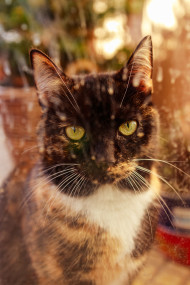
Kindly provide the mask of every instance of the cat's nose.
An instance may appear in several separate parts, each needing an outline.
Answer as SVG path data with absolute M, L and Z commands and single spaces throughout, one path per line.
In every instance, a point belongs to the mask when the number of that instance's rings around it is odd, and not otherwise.
M 114 150 L 113 146 L 110 144 L 103 148 L 101 147 L 96 146 L 96 148 L 91 157 L 91 159 L 95 161 L 97 163 L 113 163 L 116 161 L 115 157 Z
M 115 162 L 115 158 L 113 153 L 105 152 L 106 153 L 101 154 L 103 153 L 98 153 L 95 158 L 96 163 L 113 163 Z

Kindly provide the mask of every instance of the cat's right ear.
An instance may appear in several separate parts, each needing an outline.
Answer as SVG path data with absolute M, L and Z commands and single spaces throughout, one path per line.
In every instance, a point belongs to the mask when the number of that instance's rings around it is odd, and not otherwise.
M 134 87 L 145 94 L 149 94 L 152 90 L 152 80 L 153 64 L 152 45 L 152 41 L 151 36 L 145 36 L 138 45 L 125 66 L 116 74 L 116 78 L 123 81 L 127 86 L 130 85 Z
M 50 103 L 55 103 L 59 104 L 59 97 L 61 93 L 63 88 L 64 82 L 68 80 L 66 76 L 53 62 L 49 57 L 39 50 L 33 48 L 30 52 L 30 57 L 31 63 L 34 73 L 34 78 L 37 89 L 38 96 L 40 105 L 41 105 L 43 109 L 47 109 Z

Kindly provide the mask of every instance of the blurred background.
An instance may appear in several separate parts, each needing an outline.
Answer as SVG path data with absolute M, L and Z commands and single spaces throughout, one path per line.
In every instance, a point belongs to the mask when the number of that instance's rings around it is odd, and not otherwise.
M 154 262 L 149 262 L 149 269 L 135 284 L 177 284 L 187 285 L 190 278 L 188 265 L 190 265 L 190 147 L 190 0 L 43 0 L 0 0 L 0 163 L 0 183 L 4 179 L 18 162 L 25 158 L 31 160 L 35 158 L 37 154 L 36 138 L 35 131 L 40 115 L 29 58 L 29 50 L 36 47 L 48 54 L 58 66 L 62 66 L 64 73 L 71 74 L 116 70 L 123 66 L 138 43 L 145 35 L 152 35 L 154 50 L 154 69 L 153 78 L 154 86 L 153 101 L 159 110 L 161 119 L 160 148 L 159 156 L 155 158 L 159 166 L 163 184 L 163 194 L 160 200 L 163 207 L 158 228 L 157 241 L 165 254 L 174 260 L 186 265 L 174 266 L 167 262 L 166 258 L 154 251 L 153 255 Z M 164 275 L 163 280 L 158 278 L 153 280 L 155 276 L 159 277 L 160 271 Z M 174 278 L 176 271 L 181 278 Z M 155 272 L 155 268 L 162 268 Z M 160 261 L 160 267 L 156 262 Z

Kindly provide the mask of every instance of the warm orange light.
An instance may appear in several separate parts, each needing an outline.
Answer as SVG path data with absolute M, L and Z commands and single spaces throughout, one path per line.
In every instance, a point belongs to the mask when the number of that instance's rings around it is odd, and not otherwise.
M 178 1 L 179 0 L 149 0 L 148 4 L 147 5 L 147 15 L 150 21 L 158 26 L 162 26 L 161 27 L 173 30 L 176 28 L 177 24 L 177 23 L 174 11 L 174 7 L 177 5 Z
M 115 16 L 106 18 L 104 21 L 102 26 L 95 29 L 95 49 L 97 53 L 98 54 L 102 56 L 106 59 L 111 59 L 117 52 L 120 49 L 126 44 L 126 16 L 121 14 Z
M 96 0 L 95 2 L 94 0 L 93 7 L 94 11 L 97 13 L 103 13 L 107 10 L 108 6 L 106 2 L 102 0 Z

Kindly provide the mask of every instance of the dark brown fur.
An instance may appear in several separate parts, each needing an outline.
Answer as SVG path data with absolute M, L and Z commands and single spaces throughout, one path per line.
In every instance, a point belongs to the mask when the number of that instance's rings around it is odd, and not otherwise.
M 136 234 L 134 250 L 129 254 L 124 254 L 124 247 L 121 241 L 104 228 L 95 223 L 89 221 L 85 214 L 78 213 L 62 200 L 66 197 L 76 199 L 84 199 L 93 195 L 99 187 L 106 185 L 114 185 L 122 193 L 128 191 L 136 196 L 140 192 L 146 191 L 147 187 L 142 187 L 141 183 L 130 183 L 125 177 L 132 177 L 137 165 L 153 170 L 153 161 L 143 161 L 136 163 L 134 159 L 151 157 L 156 151 L 158 125 L 157 112 L 152 106 L 150 81 L 152 77 L 152 54 L 151 39 L 148 37 L 143 40 L 129 60 L 127 65 L 118 72 L 92 75 L 67 77 L 49 58 L 39 51 L 33 49 L 31 56 L 35 79 L 38 91 L 38 99 L 43 111 L 38 133 L 40 159 L 33 165 L 26 164 L 18 166 L 2 188 L 0 195 L 1 214 L 0 219 L 0 285 L 40 284 L 51 285 L 55 284 L 64 285 L 106 285 L 111 284 L 113 280 L 118 280 L 118 284 L 128 284 L 136 272 L 140 268 L 153 241 L 156 225 L 157 211 L 154 199 L 141 219 L 141 225 Z M 64 129 L 68 126 L 82 126 L 86 132 L 85 136 L 79 141 L 69 140 Z M 138 123 L 137 130 L 131 135 L 126 137 L 117 130 L 122 123 L 135 119 Z M 138 172 L 149 183 L 154 183 L 151 174 Z M 141 59 L 141 48 L 146 54 L 144 66 Z M 140 73 L 137 86 L 134 79 Z M 85 179 L 83 184 L 83 175 L 85 171 Z M 76 174 L 73 179 L 72 173 Z

